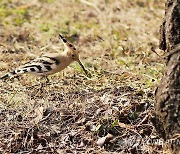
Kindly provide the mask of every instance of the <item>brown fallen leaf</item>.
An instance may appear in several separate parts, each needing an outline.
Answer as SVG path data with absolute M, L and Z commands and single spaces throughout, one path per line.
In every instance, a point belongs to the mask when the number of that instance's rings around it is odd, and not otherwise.
M 81 125 L 85 124 L 85 123 L 87 119 L 85 118 L 84 118 L 80 119 L 80 120 L 76 122 L 76 124 Z
M 43 112 L 44 108 L 42 106 L 37 108 L 36 107 L 35 111 L 36 117 L 30 122 L 37 123 L 43 118 Z
M 111 139 L 112 141 L 113 135 L 111 134 L 107 134 L 106 136 L 99 139 L 98 140 L 96 143 L 97 145 L 102 146 L 106 143 L 108 143 Z
M 135 127 L 133 126 L 132 125 L 119 122 L 119 125 L 121 128 L 132 129 Z

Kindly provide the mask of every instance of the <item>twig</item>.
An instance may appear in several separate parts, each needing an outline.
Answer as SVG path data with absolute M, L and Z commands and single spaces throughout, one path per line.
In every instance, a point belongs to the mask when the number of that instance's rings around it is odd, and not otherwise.
M 180 43 L 178 44 L 168 53 L 168 57 L 177 52 L 180 50 Z
M 29 136 L 31 129 L 32 131 L 32 127 L 28 128 L 28 130 L 23 144 L 24 146 L 25 148 L 27 143 L 28 138 L 28 134 Z
M 48 119 L 52 114 L 53 113 L 49 113 L 49 114 L 38 122 L 39 123 L 40 123 Z
M 148 114 L 141 120 L 143 121 L 139 122 L 140 123 L 136 126 L 138 127 L 145 121 L 146 121 L 149 116 Z
M 99 8 L 94 4 L 90 2 L 89 2 L 86 0 L 81 0 L 79 1 L 87 5 L 93 7 L 100 15 L 101 13 L 101 12 Z
M 151 51 L 152 51 L 159 57 L 164 60 L 166 59 L 160 55 L 155 51 L 154 47 L 151 47 Z
M 86 0 L 78 0 L 81 2 L 89 6 L 94 8 L 100 16 L 100 21 L 103 27 L 104 26 L 106 25 L 105 22 L 106 21 L 105 18 L 106 18 L 103 14 L 101 10 L 97 7 L 98 6 L 93 3 Z

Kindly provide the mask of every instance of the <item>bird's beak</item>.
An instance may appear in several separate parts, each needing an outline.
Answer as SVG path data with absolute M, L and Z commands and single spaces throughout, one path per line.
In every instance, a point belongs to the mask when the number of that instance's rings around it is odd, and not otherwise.
M 88 75 L 88 73 L 84 66 L 79 59 L 77 61 L 82 68 L 86 75 Z

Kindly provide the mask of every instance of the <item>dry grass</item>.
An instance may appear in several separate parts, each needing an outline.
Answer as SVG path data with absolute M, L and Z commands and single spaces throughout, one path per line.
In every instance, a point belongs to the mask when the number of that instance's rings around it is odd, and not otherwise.
M 3 153 L 111 153 L 121 152 L 128 153 L 162 153 L 163 149 L 163 145 L 153 144 L 149 144 L 159 138 L 152 123 L 154 107 L 154 101 L 153 92 L 162 75 L 164 67 L 164 62 L 155 54 L 151 50 L 152 47 L 162 54 L 158 49 L 158 31 L 163 17 L 165 0 L 136 0 L 132 1 L 122 0 L 92 0 L 87 3 L 83 0 L 34 0 L 30 1 L 20 0 L 1 0 L 0 5 L 0 70 L 2 74 L 46 52 L 58 52 L 63 50 L 62 44 L 58 39 L 58 33 L 62 33 L 82 51 L 81 59 L 93 77 L 88 78 L 84 75 L 78 64 L 74 63 L 62 72 L 51 76 L 51 83 L 45 87 L 42 92 L 38 88 L 40 82 L 36 81 L 35 77 L 23 75 L 19 77 L 19 80 L 15 79 L 4 82 L 0 81 L 0 151 Z M 107 135 L 108 133 L 113 135 L 112 139 L 103 144 L 103 147 L 96 145 L 98 139 Z

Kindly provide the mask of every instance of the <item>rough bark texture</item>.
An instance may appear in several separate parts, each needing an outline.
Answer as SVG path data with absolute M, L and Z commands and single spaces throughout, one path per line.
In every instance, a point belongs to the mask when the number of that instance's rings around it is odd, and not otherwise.
M 155 125 L 157 130 L 161 136 L 162 137 L 166 140 L 172 139 L 176 139 L 174 142 L 173 146 L 174 146 L 176 150 L 180 148 L 180 0 L 167 0 L 166 4 L 165 17 L 163 22 L 160 28 L 160 49 L 165 50 L 167 50 L 168 54 L 167 61 L 167 66 L 162 79 L 155 93 L 155 99 L 156 123 Z

